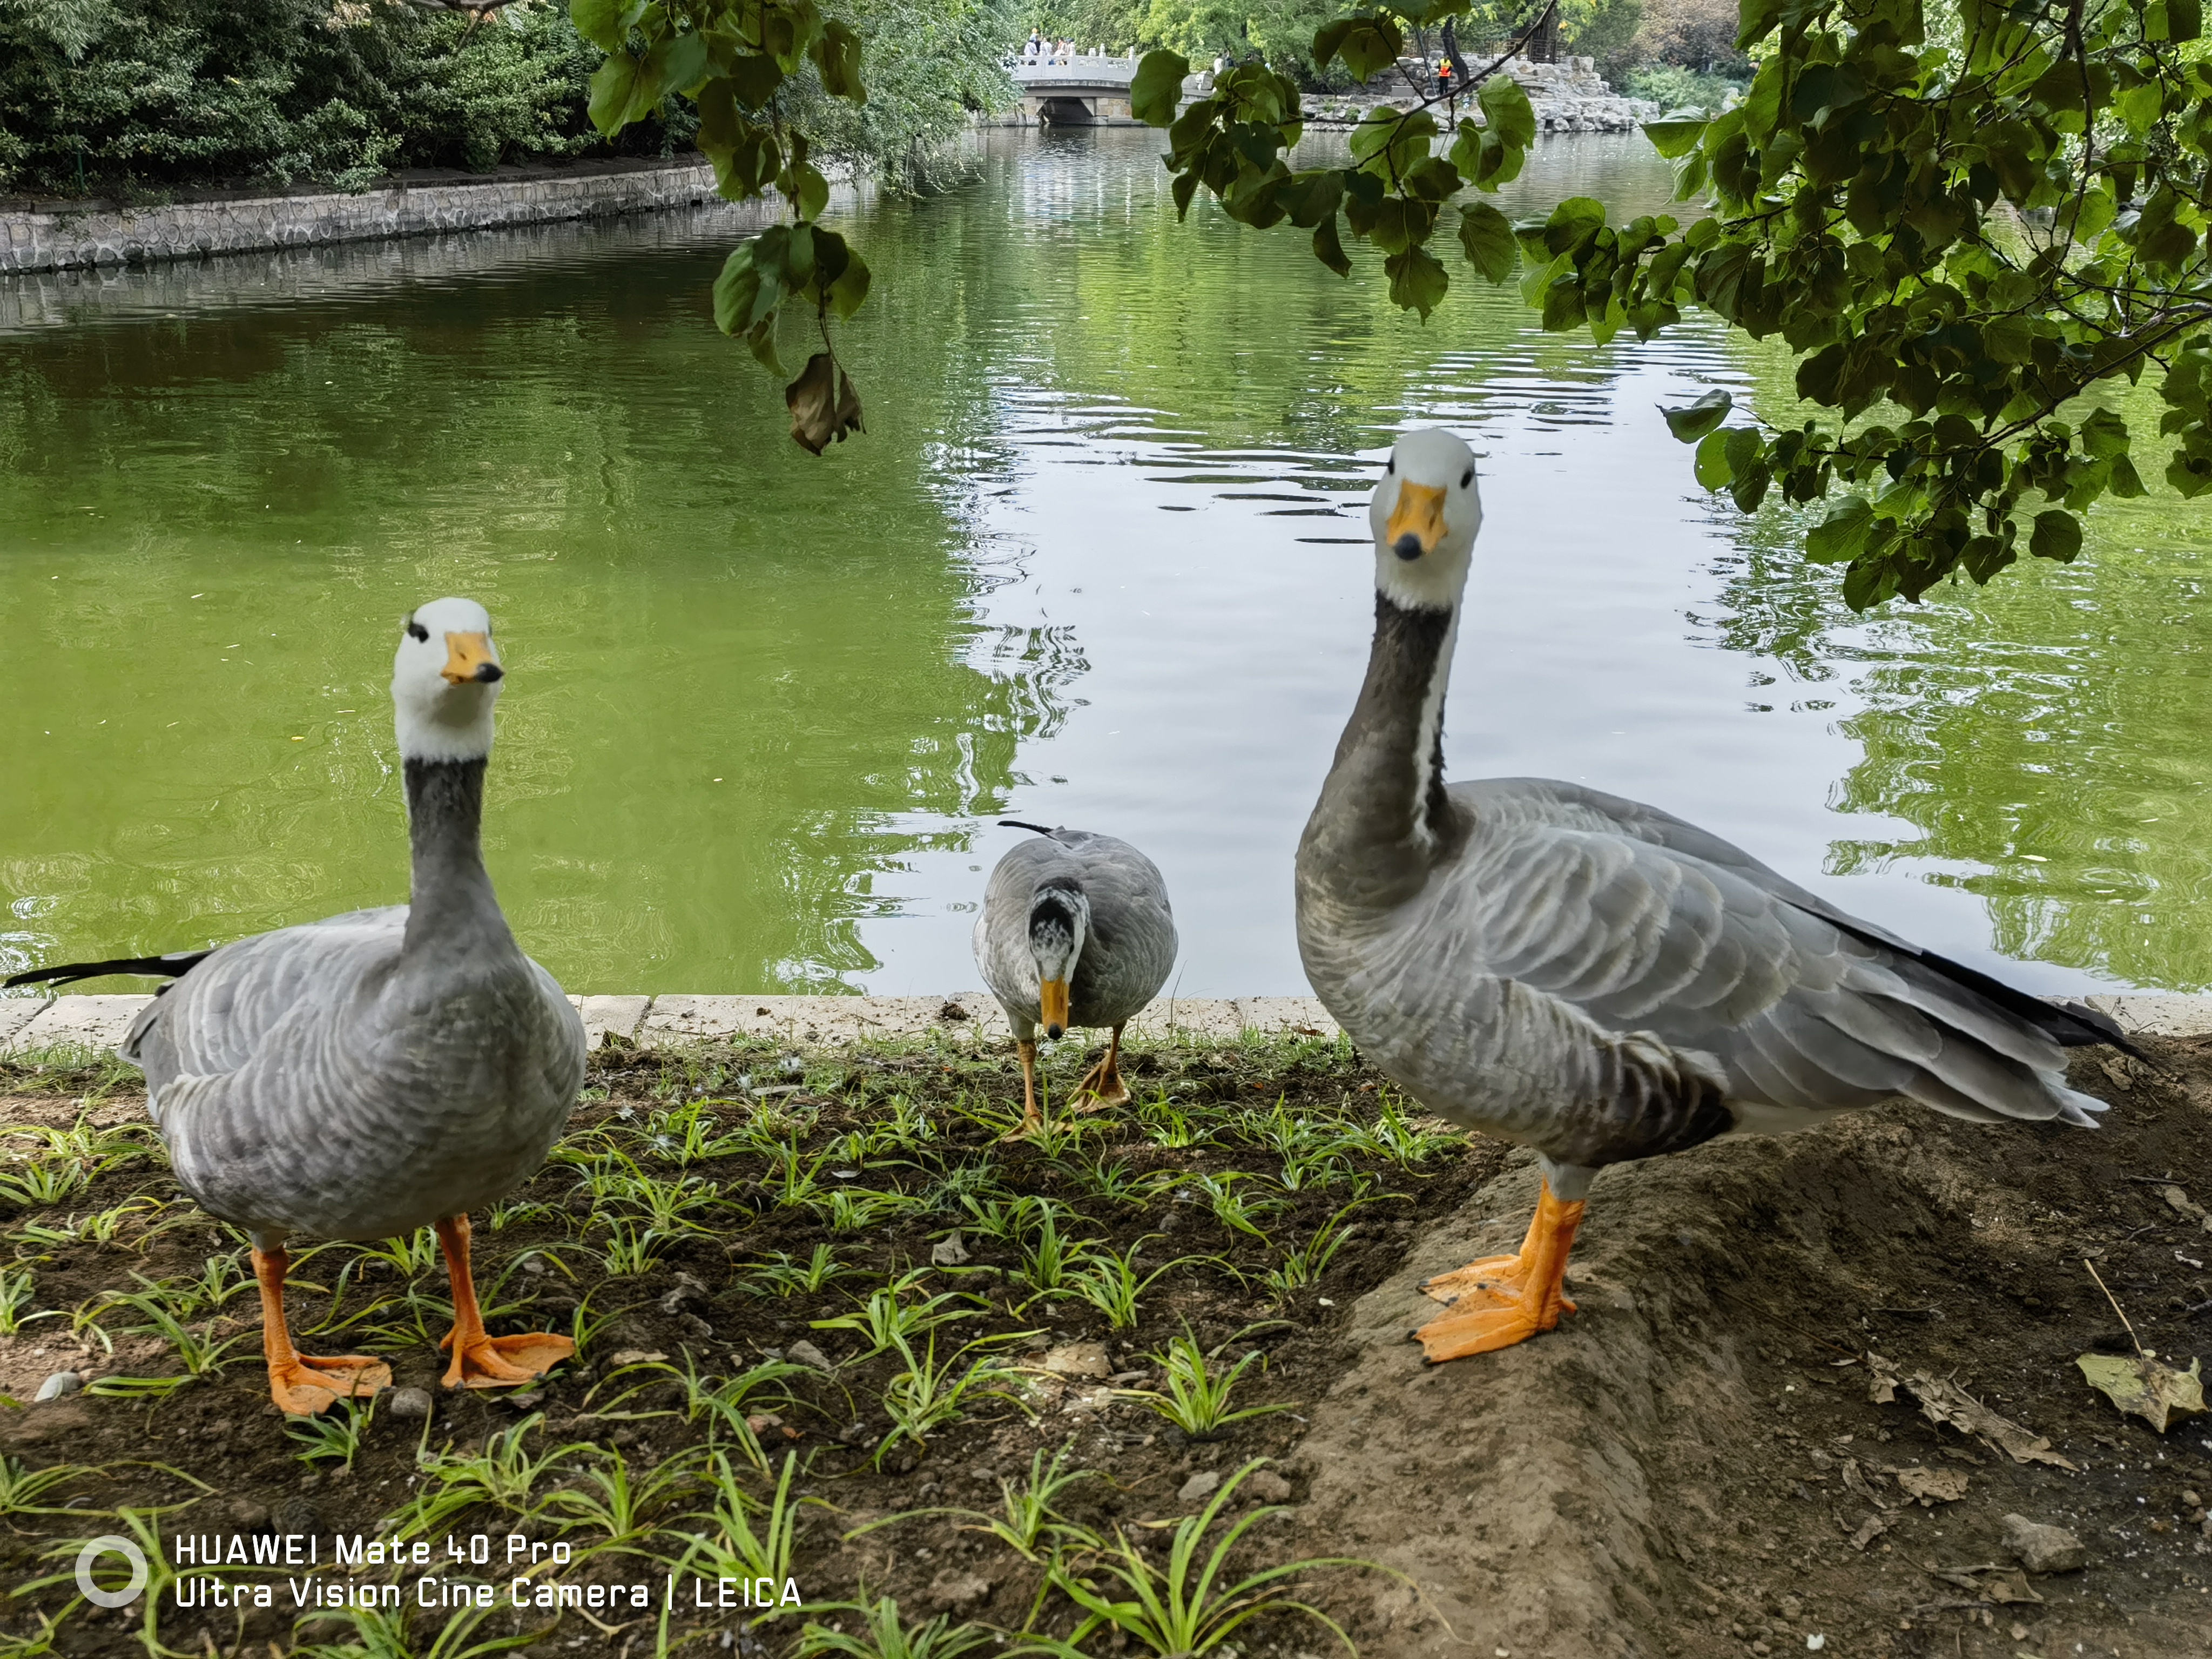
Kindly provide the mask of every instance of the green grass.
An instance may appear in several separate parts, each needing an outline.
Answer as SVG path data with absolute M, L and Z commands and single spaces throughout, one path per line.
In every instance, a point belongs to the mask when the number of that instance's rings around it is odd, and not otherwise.
M 0 1192 L 21 1206 L 0 1243 L 0 1334 L 52 1332 L 133 1358 L 89 1390 L 156 1439 L 216 1401 L 257 1462 L 238 1480 L 161 1485 L 106 1445 L 67 1449 L 80 1462 L 0 1462 L 0 1517 L 52 1544 L 220 1489 L 207 1527 L 235 1493 L 276 1507 L 301 1481 L 334 1481 L 364 1531 L 427 1541 L 521 1534 L 612 1579 L 799 1579 L 811 1603 L 745 1613 L 769 1658 L 953 1659 L 969 1654 L 1215 1653 L 1249 1643 L 1255 1620 L 1308 1644 L 1328 1633 L 1299 1586 L 1324 1563 L 1290 1559 L 1291 1534 L 1224 1508 L 1254 1454 L 1297 1439 L 1271 1357 L 1399 1252 L 1371 1248 L 1395 1216 L 1413 1214 L 1463 1142 L 1417 1115 L 1337 1042 L 1291 1037 L 1125 1049 L 1134 1102 L 1112 1113 L 1056 1116 L 1050 1135 L 1005 1146 L 1020 1094 L 1011 1054 L 932 1040 L 865 1045 L 792 1067 L 772 1043 L 594 1059 L 586 1108 L 535 1181 L 477 1218 L 476 1269 L 491 1328 L 568 1331 L 579 1355 L 526 1397 L 442 1394 L 420 1428 L 362 1405 L 284 1425 L 267 1407 L 243 1239 L 183 1200 L 143 1127 L 96 1128 L 78 1103 L 130 1087 L 130 1074 L 87 1055 L 0 1062 L 0 1092 L 56 1097 L 58 1126 L 0 1135 Z M 292 1251 L 287 1306 L 303 1348 L 386 1355 L 405 1384 L 434 1374 L 451 1310 L 443 1255 L 430 1230 L 370 1245 L 301 1241 Z M 465 1659 L 546 1639 L 522 1614 L 310 1608 L 291 1650 L 326 1659 Z M 646 1656 L 715 1650 L 720 1626 L 656 1605 L 614 1638 L 564 1613 L 553 1641 Z M 1247 1465 L 1199 1516 L 1153 1513 L 1184 1440 L 1236 1440 Z M 58 1577 L 9 1601 L 0 1638 L 23 1652 L 89 1650 Z M 919 1611 L 945 1565 L 1019 1583 L 994 1625 Z M 1133 1389 L 1047 1373 L 1045 1351 L 1069 1341 L 1106 1342 L 1120 1367 L 1157 1365 L 1158 1384 Z M 132 1634 L 133 1650 L 201 1652 L 200 1633 L 176 1613 Z M 494 1583 L 522 1570 L 495 1560 L 447 1569 Z M 1148 1435 L 1160 1440 L 1144 1480 L 1121 1474 Z M 994 1467 L 994 1501 L 971 1489 L 979 1463 Z M 824 1351 L 827 1370 L 791 1355 L 802 1339 Z M 1063 1093 L 1078 1056 L 1048 1057 Z

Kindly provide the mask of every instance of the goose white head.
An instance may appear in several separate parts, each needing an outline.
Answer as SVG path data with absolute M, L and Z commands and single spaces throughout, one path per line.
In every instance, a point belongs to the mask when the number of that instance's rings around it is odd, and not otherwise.
M 490 619 L 483 606 L 465 598 L 445 598 L 422 605 L 405 619 L 395 658 L 392 686 L 396 736 L 403 760 L 453 762 L 486 758 L 492 746 L 494 708 L 504 674 L 492 641 Z
M 1370 501 L 1370 519 L 1376 545 L 1376 581 L 1379 592 L 1403 609 L 1450 610 L 1456 605 L 1468 576 L 1473 547 L 1482 518 L 1473 451 L 1462 439 L 1449 431 L 1435 428 L 1407 433 L 1398 440 Z
M 1041 1022 L 1048 1037 L 1057 1041 L 1069 1024 L 1072 975 L 1086 939 L 1090 920 L 1088 896 L 1079 888 L 1049 885 L 1040 888 L 1034 896 L 1028 921 L 1029 943 L 1039 976 Z

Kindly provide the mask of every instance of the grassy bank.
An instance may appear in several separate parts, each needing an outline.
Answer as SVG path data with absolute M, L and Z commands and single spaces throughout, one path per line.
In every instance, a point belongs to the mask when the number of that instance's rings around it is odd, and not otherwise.
M 33 1054 L 0 1066 L 0 1387 L 19 1402 L 64 1370 L 87 1387 L 56 1402 L 0 1408 L 0 1514 L 13 1530 L 0 1545 L 0 1654 L 243 1651 L 374 1656 L 525 1650 L 919 1653 L 949 1655 L 1010 1632 L 1033 1651 L 1181 1653 L 1268 1599 L 1358 1601 L 1359 1570 L 1315 1567 L 1235 1589 L 1302 1553 L 1282 1510 L 1303 1493 L 1278 1468 L 1338 1369 L 1337 1310 L 1398 1267 L 1417 1221 L 1456 1204 L 1500 1155 L 1419 1119 L 1340 1041 L 1251 1037 L 1235 1044 L 1138 1046 L 1126 1063 L 1136 1101 L 1009 1146 L 1020 1089 L 1011 1057 L 920 1042 L 803 1057 L 768 1043 L 595 1055 L 585 1104 L 542 1173 L 477 1224 L 477 1269 L 494 1329 L 555 1328 L 577 1338 L 578 1360 L 526 1394 L 448 1395 L 435 1388 L 447 1285 L 430 1235 L 374 1245 L 303 1244 L 292 1267 L 291 1321 L 304 1350 L 387 1357 L 399 1389 L 368 1407 L 289 1424 L 267 1401 L 244 1241 L 175 1191 L 130 1070 L 88 1054 Z M 156 1594 L 113 1613 L 88 1606 L 69 1577 L 82 1540 L 112 1532 L 147 1544 Z M 177 1534 L 241 1535 L 249 1561 L 221 1575 L 270 1606 L 179 1607 Z M 1313 1616 L 1279 1604 L 1233 1633 L 1239 1652 L 1332 1644 Z M 330 1539 L 355 1534 L 427 1544 L 431 1565 L 332 1566 Z M 252 1538 L 322 1537 L 316 1569 L 252 1565 Z M 388 1583 L 398 1607 L 298 1606 L 297 1597 Z M 770 1581 L 782 1606 L 723 1608 L 718 1581 Z M 420 1605 L 477 1584 L 493 1586 L 492 1607 Z M 1085 1063 L 1066 1044 L 1049 1071 L 1063 1089 Z

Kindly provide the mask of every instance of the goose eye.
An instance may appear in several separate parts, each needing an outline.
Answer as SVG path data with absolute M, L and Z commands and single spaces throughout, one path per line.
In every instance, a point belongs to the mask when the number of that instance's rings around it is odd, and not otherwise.
M 1395 455 L 1386 460 L 1386 475 L 1395 475 Z
M 405 633 L 411 638 L 418 641 L 427 641 L 428 635 L 428 629 L 411 617 L 405 623 Z
M 1471 465 L 1463 475 L 1460 483 L 1461 489 L 1465 489 L 1471 485 L 1474 478 L 1474 468 Z

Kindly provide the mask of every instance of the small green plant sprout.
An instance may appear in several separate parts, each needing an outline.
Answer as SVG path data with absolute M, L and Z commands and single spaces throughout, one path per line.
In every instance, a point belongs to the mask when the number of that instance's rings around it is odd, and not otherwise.
M 1067 1470 L 1063 1466 L 1074 1444 L 1072 1441 L 1052 1453 L 1048 1464 L 1044 1450 L 1035 1451 L 1025 1481 L 1001 1477 L 1002 1509 L 997 1513 L 957 1508 L 941 1508 L 908 1511 L 880 1517 L 848 1534 L 849 1540 L 884 1527 L 918 1517 L 942 1517 L 959 1523 L 959 1530 L 987 1533 L 1033 1564 L 1041 1565 L 1058 1554 L 1062 1540 L 1088 1536 L 1064 1518 L 1057 1507 L 1061 1492 L 1080 1482 L 1106 1478 L 1091 1470 Z
M 580 1529 L 602 1534 L 602 1540 L 579 1552 L 579 1559 L 605 1553 L 629 1555 L 652 1555 L 641 1541 L 653 1523 L 694 1487 L 693 1457 L 688 1455 L 670 1458 L 634 1480 L 624 1455 L 617 1448 L 600 1447 L 580 1478 L 550 1492 L 542 1511 L 563 1534 Z
M 1286 1200 L 1249 1196 L 1240 1184 L 1257 1178 L 1248 1173 L 1231 1172 L 1219 1175 L 1206 1175 L 1196 1177 L 1193 1184 L 1195 1194 L 1207 1202 L 1217 1219 L 1225 1226 L 1267 1243 L 1267 1237 L 1258 1224 L 1261 1219 L 1285 1208 Z
M 1408 1170 L 1447 1148 L 1461 1143 L 1458 1136 L 1449 1132 L 1421 1127 L 1407 1117 L 1395 1092 L 1386 1086 L 1378 1092 L 1379 1111 L 1370 1121 L 1349 1126 L 1342 1143 L 1348 1148 L 1382 1158 Z
M 766 1361 L 734 1377 L 719 1378 L 702 1372 L 687 1352 L 682 1369 L 661 1360 L 622 1367 L 598 1386 L 605 1387 L 622 1378 L 632 1378 L 630 1385 L 592 1415 L 606 1419 L 680 1415 L 687 1423 L 707 1422 L 709 1446 L 726 1442 L 734 1444 L 747 1462 L 765 1476 L 771 1468 L 758 1440 L 755 1421 L 794 1406 L 790 1396 L 775 1387 L 791 1377 L 808 1376 L 810 1367 L 788 1361 Z M 671 1378 L 682 1389 L 679 1405 L 656 1410 L 632 1411 L 623 1409 L 641 1394 L 665 1389 Z
M 641 1226 L 635 1219 L 624 1218 L 609 1222 L 607 1237 L 599 1248 L 599 1261 L 609 1275 L 616 1277 L 638 1277 L 651 1271 L 672 1241 L 650 1225 Z
M 33 1294 L 33 1273 L 27 1267 L 13 1273 L 0 1268 L 0 1335 L 12 1336 L 33 1320 L 61 1316 L 60 1310 L 29 1313 Z
M 1024 1198 L 1017 1201 L 1023 1208 L 1024 1223 L 1016 1237 L 1021 1261 L 1012 1276 L 1043 1297 L 1062 1292 L 1073 1271 L 1097 1249 L 1094 1241 L 1066 1237 L 1060 1231 L 1060 1217 L 1073 1214 L 1066 1206 L 1048 1198 Z
M 1236 1422 L 1293 1408 L 1289 1402 L 1231 1409 L 1233 1390 L 1249 1367 L 1265 1363 L 1260 1350 L 1250 1350 L 1224 1371 L 1213 1370 L 1210 1362 L 1219 1355 L 1218 1346 L 1210 1355 L 1187 1326 L 1182 1335 L 1171 1340 L 1166 1351 L 1150 1356 L 1162 1367 L 1166 1393 L 1142 1390 L 1131 1394 L 1196 1441 L 1218 1438 Z
M 1138 1322 L 1140 1297 L 1157 1280 L 1176 1267 L 1210 1260 L 1228 1266 L 1220 1257 L 1180 1256 L 1139 1276 L 1136 1263 L 1142 1246 L 1159 1236 L 1154 1235 L 1137 1242 L 1125 1255 L 1103 1249 L 1064 1279 L 1062 1288 L 1104 1315 L 1112 1330 L 1132 1329 Z
M 1153 1099 L 1139 1104 L 1138 1119 L 1149 1131 L 1148 1138 L 1153 1145 L 1166 1149 L 1185 1149 L 1201 1144 L 1211 1138 L 1200 1119 L 1172 1098 L 1163 1085 Z
M 1281 1504 L 1255 1508 L 1231 1523 L 1207 1551 L 1205 1535 L 1217 1525 L 1239 1485 L 1266 1461 L 1255 1459 L 1227 1478 L 1200 1515 L 1184 1517 L 1175 1528 L 1164 1565 L 1156 1565 L 1118 1528 L 1111 1544 L 1093 1537 L 1080 1558 L 1063 1558 L 1049 1569 L 1050 1580 L 1088 1615 L 1065 1644 L 1076 1651 L 1095 1632 L 1109 1632 L 1162 1659 L 1196 1659 L 1224 1648 L 1230 1638 L 1248 1621 L 1270 1614 L 1297 1613 L 1321 1624 L 1356 1656 L 1357 1649 L 1340 1626 L 1316 1607 L 1279 1591 L 1295 1588 L 1294 1580 L 1314 1571 L 1375 1565 L 1352 1558 L 1312 1558 L 1282 1563 L 1226 1583 L 1228 1558 L 1244 1536 L 1264 1519 L 1285 1511 Z
M 87 1478 L 106 1478 L 106 1470 L 91 1465 L 58 1464 L 33 1472 L 21 1462 L 0 1453 L 0 1517 L 66 1512 L 63 1508 L 46 1505 L 40 1500 L 72 1481 Z
M 805 1263 L 795 1263 L 787 1254 L 779 1252 L 769 1261 L 755 1268 L 745 1280 L 747 1287 L 760 1295 L 788 1297 L 802 1293 L 817 1294 L 836 1279 L 854 1275 L 860 1269 L 838 1263 L 834 1246 L 817 1243 Z
M 791 1490 L 798 1455 L 787 1454 L 772 1495 L 766 1501 L 753 1497 L 724 1453 L 710 1453 L 702 1477 L 714 1503 L 711 1511 L 691 1517 L 706 1523 L 706 1531 L 681 1533 L 688 1545 L 675 1568 L 679 1578 L 692 1573 L 708 1578 L 769 1579 L 781 1591 L 791 1578 L 801 1510 L 807 1506 L 831 1507 L 817 1498 L 791 1498 Z M 757 1621 L 781 1615 L 784 1610 L 780 1593 L 776 1607 L 757 1615 Z
M 481 1452 L 460 1455 L 451 1449 L 417 1455 L 419 1481 L 416 1494 L 393 1520 L 400 1537 L 437 1537 L 457 1517 L 480 1504 L 501 1515 L 528 1520 L 544 1506 L 537 1491 L 548 1474 L 568 1460 L 594 1451 L 589 1442 L 567 1442 L 533 1456 L 523 1443 L 544 1421 L 541 1412 L 489 1437 Z
M 538 1643 L 549 1633 L 545 1628 L 532 1629 L 516 1634 L 475 1638 L 477 1631 L 493 1614 L 479 1607 L 466 1607 L 434 1629 L 426 1647 L 410 1633 L 410 1608 L 354 1607 L 311 1613 L 297 1621 L 296 1630 L 319 1624 L 337 1624 L 349 1629 L 351 1638 L 337 1643 L 318 1643 L 294 1647 L 291 1659 L 487 1659 Z
M 1352 1236 L 1353 1229 L 1346 1224 L 1353 1211 L 1361 1206 L 1347 1205 L 1328 1218 L 1303 1244 L 1286 1250 L 1279 1261 L 1262 1276 L 1262 1283 L 1278 1305 L 1297 1292 L 1311 1288 L 1322 1279 L 1334 1257 Z
M 894 1346 L 905 1364 L 885 1386 L 879 1402 L 892 1427 L 875 1449 L 874 1461 L 879 1468 L 886 1455 L 902 1442 L 911 1442 L 918 1452 L 926 1451 L 927 1437 L 941 1427 L 963 1418 L 973 1407 L 986 1399 L 999 1398 L 1019 1404 L 1028 1386 L 1020 1372 L 1005 1363 L 997 1349 L 1042 1334 L 1036 1331 L 1009 1333 L 974 1340 L 940 1363 L 936 1353 L 937 1334 L 931 1331 L 922 1356 L 917 1357 L 902 1336 Z
M 410 1236 L 402 1236 L 356 1248 L 365 1270 L 371 1261 L 389 1267 L 402 1282 L 409 1282 L 429 1273 L 441 1265 L 441 1252 L 433 1229 L 424 1226 Z
M 374 1398 L 363 1402 L 339 1400 L 336 1408 L 323 1415 L 307 1417 L 287 1416 L 284 1432 L 295 1443 L 295 1457 L 311 1467 L 322 1462 L 336 1463 L 341 1469 L 350 1470 L 360 1451 L 363 1433 L 374 1417 Z
M 933 1270 L 923 1268 L 912 1270 L 890 1285 L 872 1291 L 857 1312 L 811 1322 L 813 1328 L 823 1330 L 852 1330 L 866 1334 L 872 1345 L 860 1358 L 865 1359 L 906 1344 L 951 1323 L 978 1316 L 984 1310 L 972 1296 L 948 1291 L 909 1305 L 901 1298 L 916 1289 Z
M 875 1602 L 840 1602 L 811 1610 L 817 1613 L 832 1609 L 860 1614 L 860 1632 L 851 1635 L 810 1621 L 802 1630 L 793 1659 L 825 1659 L 829 1656 L 844 1656 L 850 1659 L 954 1659 L 989 1648 L 1002 1639 L 997 1633 L 969 1625 L 951 1626 L 949 1615 L 941 1614 L 924 1625 L 909 1626 L 894 1599 L 887 1595 Z

